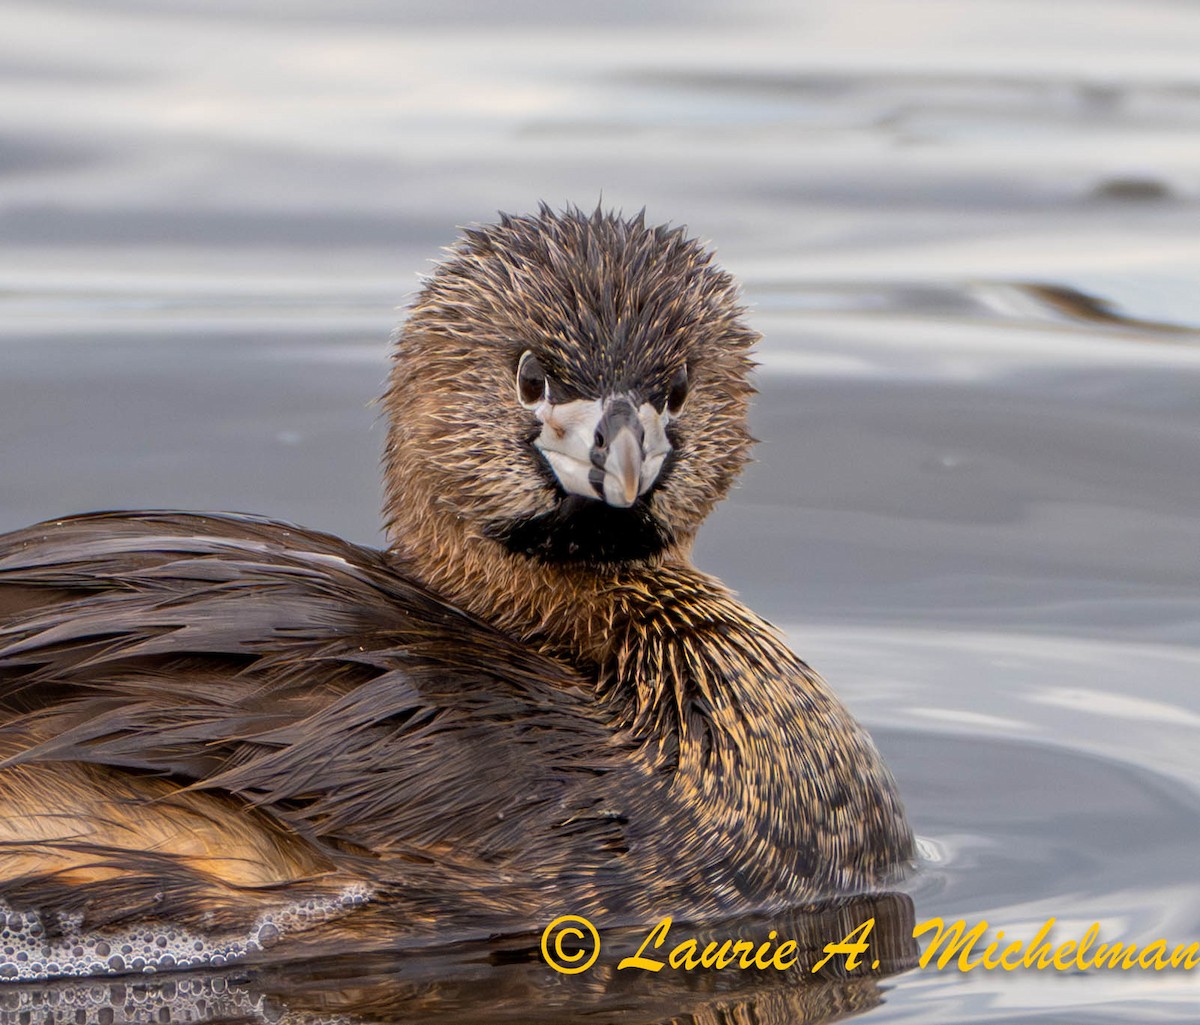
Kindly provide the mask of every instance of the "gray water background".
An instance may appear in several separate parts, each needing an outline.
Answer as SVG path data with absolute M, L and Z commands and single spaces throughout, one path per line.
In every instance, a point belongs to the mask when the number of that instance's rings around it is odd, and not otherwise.
M 160 507 L 248 510 L 378 543 L 380 426 L 370 405 L 386 374 L 387 338 L 418 278 L 461 225 L 548 202 L 640 209 L 716 242 L 721 262 L 742 280 L 761 343 L 756 464 L 704 530 L 696 558 L 781 627 L 874 732 L 896 773 L 923 845 L 924 867 L 909 885 L 918 917 L 986 919 L 1013 937 L 1029 937 L 1051 915 L 1066 939 L 1098 920 L 1107 939 L 1200 941 L 1200 4 L 1167 0 L 897 0 L 583 5 L 194 0 L 34 0 L 0 4 L 0 530 L 89 508 Z M 1200 1014 L 1200 972 L 972 973 L 923 971 L 895 976 L 866 1020 L 881 1022 L 1194 1022 Z M 463 1020 L 487 1021 L 491 1005 L 460 996 Z M 39 1007 L 36 992 L 4 1007 Z

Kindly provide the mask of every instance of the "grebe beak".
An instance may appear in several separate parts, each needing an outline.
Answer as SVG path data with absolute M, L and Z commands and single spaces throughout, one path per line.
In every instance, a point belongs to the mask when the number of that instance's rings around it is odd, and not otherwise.
M 613 507 L 628 508 L 650 489 L 660 473 L 671 447 L 664 430 L 670 418 L 668 412 L 656 410 L 650 403 L 637 404 L 634 396 L 628 393 L 609 396 L 603 400 L 577 400 L 556 404 L 544 400 L 533 411 L 544 427 L 533 443 L 547 460 L 560 484 L 567 493 L 605 501 Z

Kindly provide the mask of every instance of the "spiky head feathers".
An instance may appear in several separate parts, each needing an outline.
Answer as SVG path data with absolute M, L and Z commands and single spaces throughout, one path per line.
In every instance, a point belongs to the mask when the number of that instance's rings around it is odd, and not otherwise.
M 429 501 L 472 534 L 492 538 L 534 557 L 607 562 L 652 555 L 673 544 L 688 543 L 711 508 L 727 492 L 747 457 L 748 352 L 757 335 L 745 326 L 734 279 L 714 264 L 711 253 L 680 228 L 647 227 L 641 214 L 627 219 L 611 213 L 543 208 L 535 216 L 502 216 L 497 224 L 469 229 L 421 288 L 397 340 L 391 382 L 385 401 L 391 421 L 387 453 L 389 522 L 396 531 L 412 521 L 412 502 Z M 619 459 L 614 447 L 624 426 L 627 451 Z M 526 402 L 516 384 L 519 367 L 525 376 Z M 605 543 L 590 544 L 593 531 L 608 535 Z

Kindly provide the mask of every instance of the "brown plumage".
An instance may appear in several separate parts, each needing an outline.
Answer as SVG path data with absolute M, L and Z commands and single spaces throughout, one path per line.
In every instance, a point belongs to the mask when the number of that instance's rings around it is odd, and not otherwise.
M 541 211 L 470 231 L 424 285 L 398 338 L 385 407 L 390 426 L 384 466 L 389 549 L 381 553 L 289 525 L 246 516 L 146 512 L 94 514 L 45 523 L 0 538 L 0 900 L 64 943 L 85 932 L 117 938 L 144 922 L 170 922 L 238 957 L 275 941 L 336 935 L 401 946 L 538 927 L 564 911 L 629 925 L 667 914 L 704 921 L 882 884 L 910 858 L 912 840 L 890 776 L 863 730 L 779 635 L 688 559 L 697 528 L 746 461 L 751 343 L 732 279 L 685 233 L 603 213 Z

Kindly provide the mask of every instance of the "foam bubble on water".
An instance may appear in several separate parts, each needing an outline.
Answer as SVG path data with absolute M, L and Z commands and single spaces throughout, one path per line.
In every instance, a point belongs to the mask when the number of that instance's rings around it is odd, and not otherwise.
M 223 977 L 202 977 L 171 979 L 155 985 L 140 980 L 134 984 L 95 979 L 59 980 L 42 985 L 5 989 L 0 986 L 0 1025 L 151 1025 L 169 1022 L 183 1025 L 229 1019 L 263 1022 L 279 1022 L 285 1012 L 266 998 L 238 986 L 231 986 Z
M 355 883 L 336 894 L 313 897 L 275 908 L 261 915 L 244 935 L 215 935 L 191 931 L 166 922 L 152 921 L 121 929 L 81 930 L 82 915 L 58 915 L 60 933 L 50 940 L 40 915 L 34 912 L 19 912 L 0 901 L 0 982 L 39 980 L 67 976 L 93 976 L 222 966 L 274 946 L 288 934 L 302 932 L 363 905 L 371 898 L 367 887 Z

